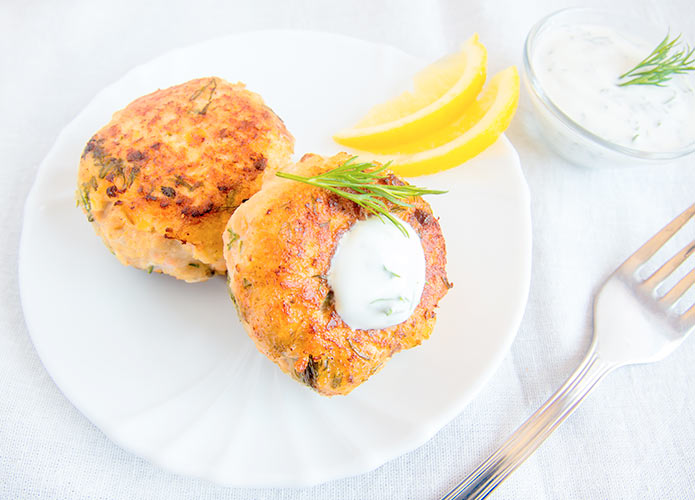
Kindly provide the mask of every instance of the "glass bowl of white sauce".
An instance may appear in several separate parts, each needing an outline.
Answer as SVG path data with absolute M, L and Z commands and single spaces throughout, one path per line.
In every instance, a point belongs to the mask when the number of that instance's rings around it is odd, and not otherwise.
M 619 77 L 648 56 L 667 34 L 668 26 L 651 26 L 642 20 L 630 19 L 616 13 L 586 8 L 572 8 L 556 12 L 540 20 L 528 33 L 523 54 L 526 84 L 536 112 L 536 124 L 551 147 L 573 163 L 591 167 L 612 167 L 664 163 L 695 152 L 695 71 L 677 75 L 661 86 L 647 85 L 618 86 Z

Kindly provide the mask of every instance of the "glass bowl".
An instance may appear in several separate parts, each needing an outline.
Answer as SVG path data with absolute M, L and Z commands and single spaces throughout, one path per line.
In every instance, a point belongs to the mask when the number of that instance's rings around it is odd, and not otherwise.
M 607 27 L 630 39 L 653 42 L 652 48 L 664 38 L 664 29 L 646 23 L 642 20 L 632 19 L 617 13 L 587 8 L 571 8 L 558 11 L 543 18 L 533 26 L 526 39 L 523 55 L 524 81 L 527 88 L 534 108 L 537 127 L 550 146 L 563 157 L 576 164 L 591 167 L 615 167 L 665 163 L 687 155 L 695 151 L 695 137 L 688 144 L 672 150 L 650 151 L 632 148 L 611 141 L 578 123 L 564 111 L 549 97 L 538 76 L 536 64 L 534 57 L 540 41 L 549 33 L 559 28 L 586 25 Z

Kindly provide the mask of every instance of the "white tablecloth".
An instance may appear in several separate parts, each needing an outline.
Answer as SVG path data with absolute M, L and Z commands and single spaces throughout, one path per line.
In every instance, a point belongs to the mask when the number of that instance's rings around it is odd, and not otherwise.
M 559 386 L 580 361 L 591 340 L 592 297 L 606 276 L 647 237 L 695 199 L 695 156 L 668 166 L 615 170 L 586 170 L 565 163 L 531 132 L 529 99 L 523 94 L 518 112 L 507 134 L 519 152 L 531 193 L 533 225 L 533 270 L 528 307 L 514 344 L 492 379 L 465 410 L 425 445 L 366 474 L 305 489 L 236 490 L 168 473 L 116 447 L 68 402 L 50 378 L 33 348 L 24 320 L 18 292 L 17 259 L 23 204 L 39 164 L 60 131 L 99 90 L 133 67 L 170 49 L 235 32 L 269 28 L 307 29 L 336 32 L 395 46 L 431 60 L 454 49 L 475 30 L 488 48 L 491 72 L 513 63 L 521 68 L 521 48 L 528 29 L 540 17 L 571 2 L 531 1 L 359 1 L 327 2 L 266 0 L 218 2 L 211 1 L 103 2 L 72 1 L 1 2 L 0 7 L 0 215 L 2 293 L 0 301 L 0 499 L 176 499 L 180 498 L 281 499 L 439 498 L 462 479 Z M 695 339 L 688 339 L 678 351 L 659 364 L 629 367 L 613 373 L 522 467 L 495 492 L 494 498 L 593 498 L 695 498 Z M 695 41 L 695 4 L 690 0 L 615 0 L 610 7 L 650 19 Z M 598 7 L 607 2 L 583 2 Z

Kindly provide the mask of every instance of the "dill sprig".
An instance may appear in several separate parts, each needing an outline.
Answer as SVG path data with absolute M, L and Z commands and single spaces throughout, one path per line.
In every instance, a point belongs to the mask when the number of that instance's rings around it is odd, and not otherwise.
M 394 215 L 390 212 L 386 201 L 401 207 L 412 207 L 413 205 L 405 201 L 409 198 L 431 194 L 442 194 L 448 191 L 428 189 L 407 184 L 403 185 L 379 184 L 378 181 L 386 179 L 387 175 L 382 174 L 389 166 L 390 162 L 380 167 L 370 162 L 355 163 L 357 156 L 353 156 L 337 167 L 329 171 L 310 177 L 306 177 L 277 171 L 277 176 L 326 189 L 355 203 L 374 214 L 383 221 L 382 216 L 392 223 L 408 238 L 407 230 Z
M 679 43 L 681 35 L 676 36 L 673 40 L 669 40 L 670 34 L 667 35 L 648 56 L 634 67 L 619 77 L 619 81 L 624 80 L 617 86 L 638 85 L 651 85 L 662 86 L 671 79 L 673 75 L 695 70 L 695 48 Z

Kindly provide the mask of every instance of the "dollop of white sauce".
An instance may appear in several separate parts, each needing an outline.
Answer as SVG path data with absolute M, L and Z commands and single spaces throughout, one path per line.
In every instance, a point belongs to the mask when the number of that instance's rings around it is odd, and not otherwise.
M 632 68 L 651 53 L 654 47 L 641 41 L 628 39 L 607 26 L 585 25 L 552 27 L 539 38 L 531 60 L 538 80 L 550 100 L 574 121 L 592 133 L 607 140 L 630 148 L 654 152 L 677 150 L 695 142 L 695 79 L 692 74 L 676 75 L 662 87 L 650 85 L 630 85 L 622 87 L 617 86 L 619 76 Z
M 391 222 L 373 216 L 356 223 L 341 237 L 333 257 L 327 279 L 333 292 L 336 311 L 351 329 L 381 329 L 401 323 L 409 318 L 419 303 L 424 288 L 426 266 L 423 248 L 419 237 L 407 222 L 399 220 L 408 232 L 408 238 Z

